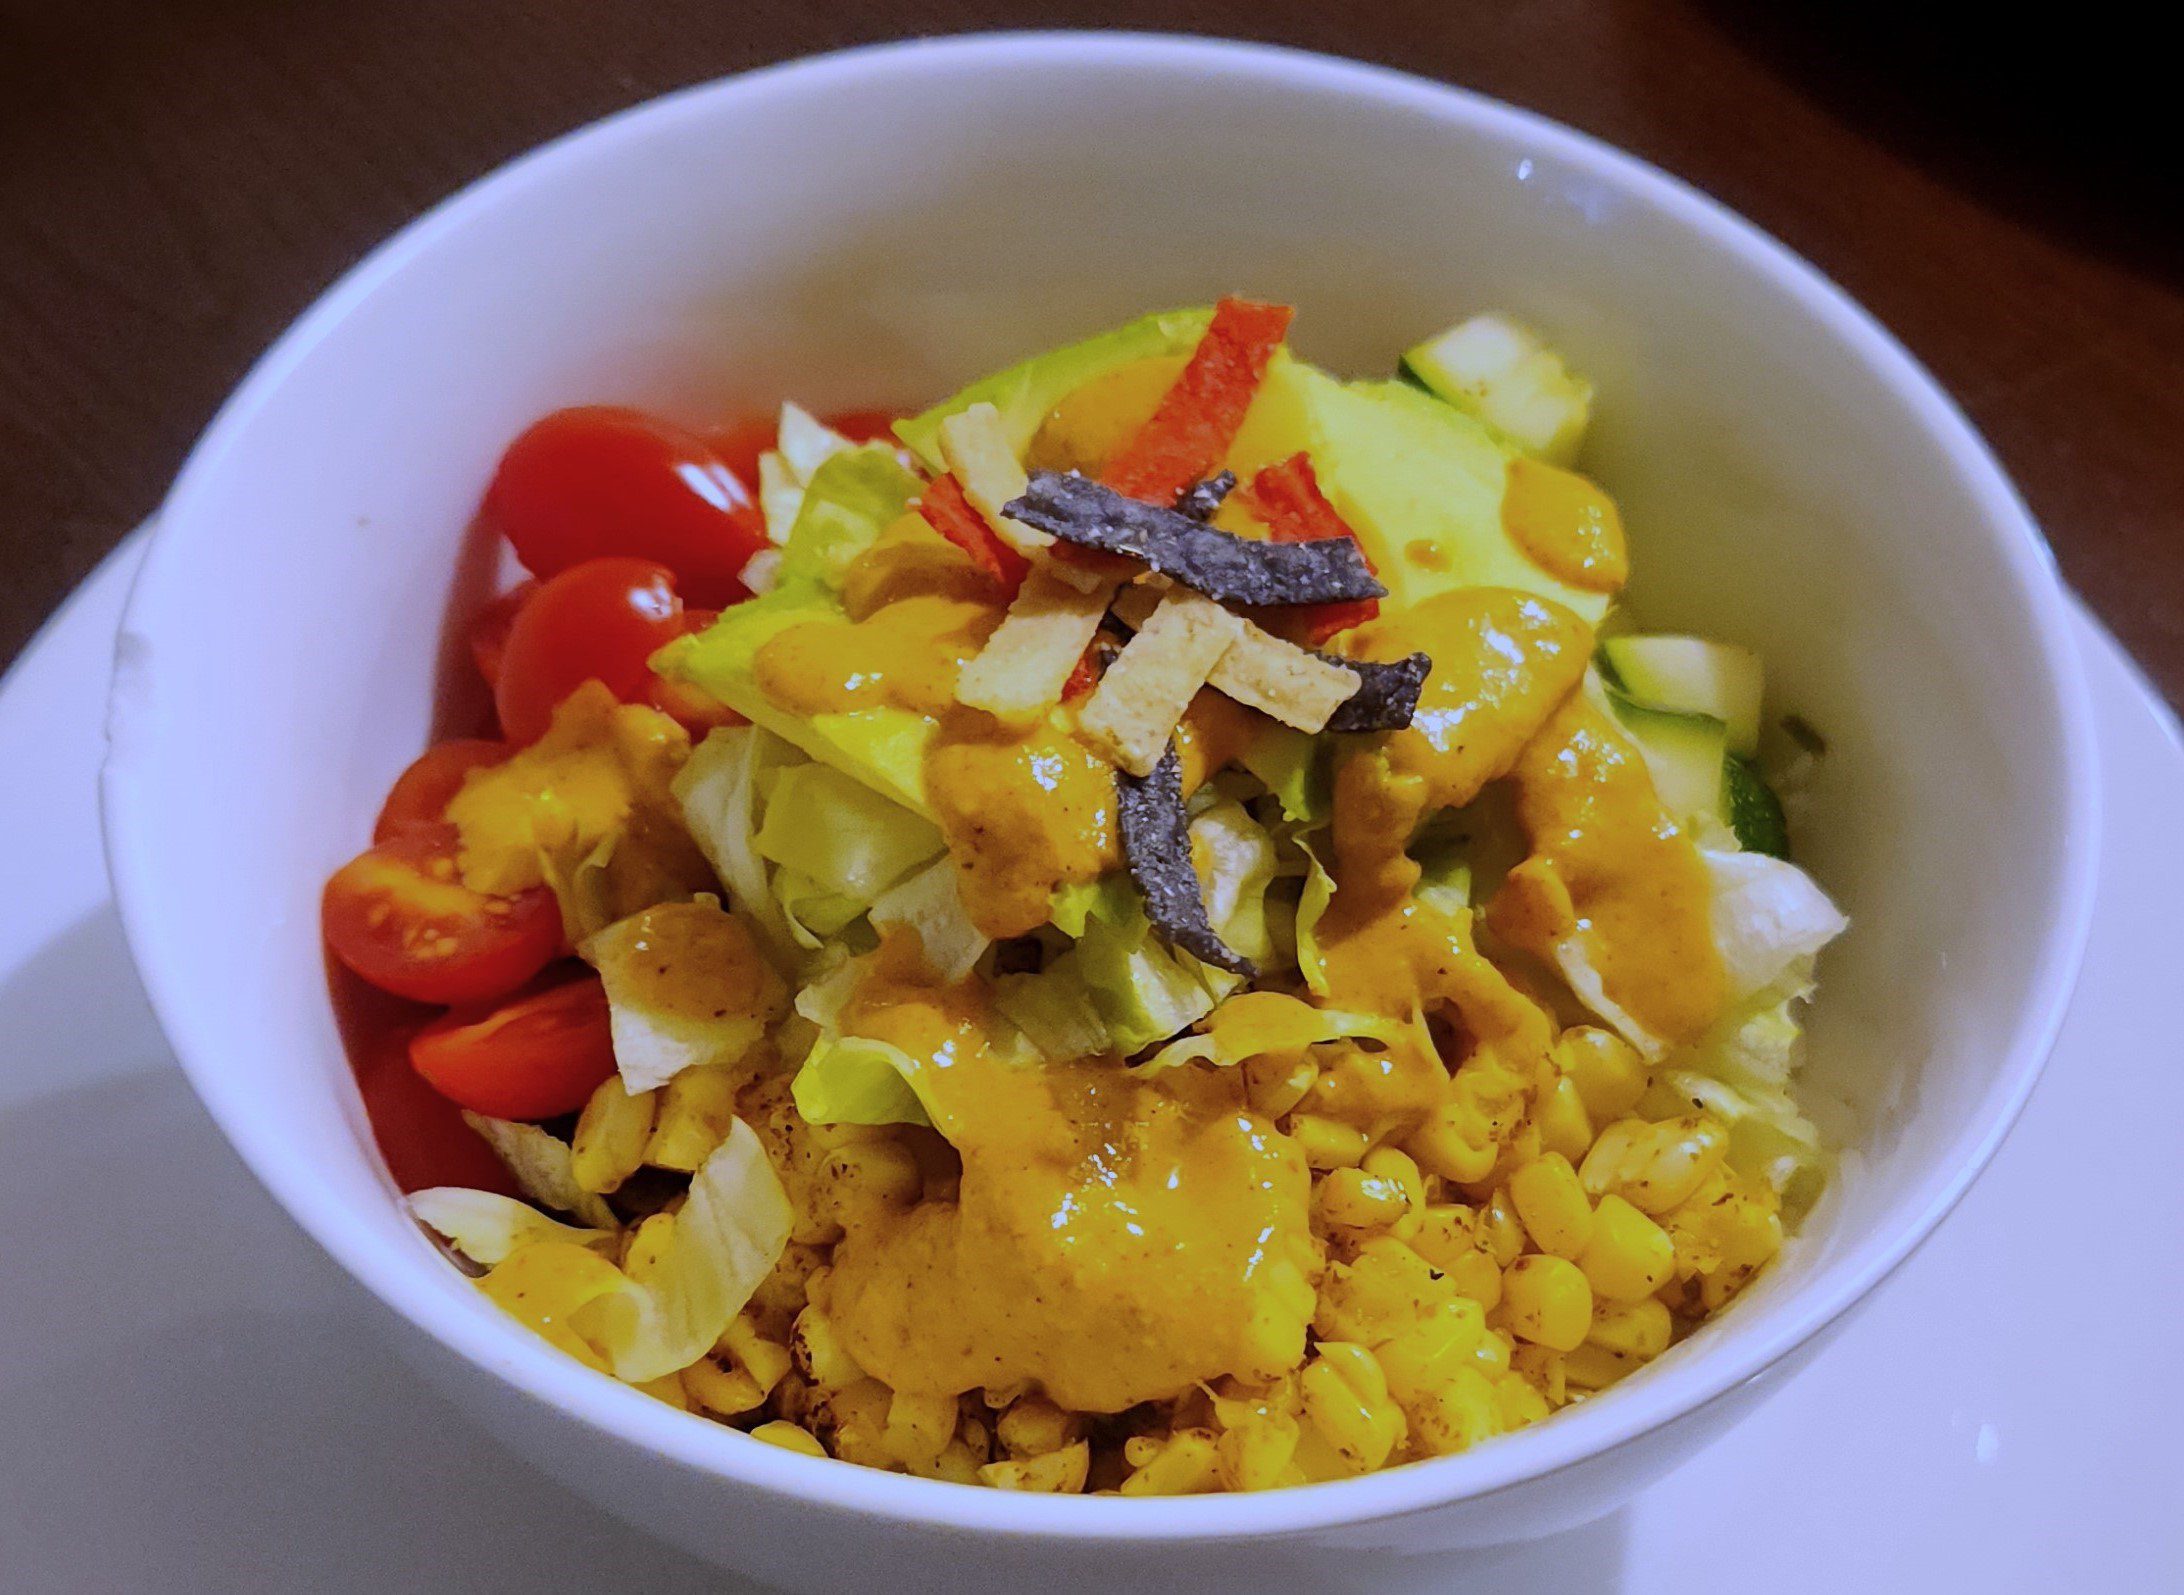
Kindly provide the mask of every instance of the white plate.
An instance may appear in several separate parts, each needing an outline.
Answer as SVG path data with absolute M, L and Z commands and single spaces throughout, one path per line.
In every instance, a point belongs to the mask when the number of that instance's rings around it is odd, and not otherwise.
M 0 1590 L 129 1592 L 625 1589 L 656 1595 L 731 1588 L 723 1576 L 636 1534 L 537 1474 L 414 1384 L 361 1317 L 369 1303 L 287 1221 L 242 1170 L 187 1090 L 137 989 L 108 898 L 93 805 L 109 647 L 137 551 L 133 541 L 106 561 L 0 683 L 0 902 L 0 1213 Z M 2173 1169 L 2184 1082 L 2165 998 L 2184 971 L 2175 905 L 2184 900 L 2184 749 L 2169 713 L 2103 630 L 2084 625 L 2109 776 L 2100 908 L 2078 998 L 2048 1074 L 2007 1146 L 1957 1213 L 1835 1344 L 1760 1413 L 1629 1509 L 1579 1533 L 1450 1566 L 1436 1588 L 1628 1592 L 2171 1589 L 2184 1585 L 2184 1352 L 2184 1189 Z M 206 847 L 245 847 L 248 837 L 209 836 Z

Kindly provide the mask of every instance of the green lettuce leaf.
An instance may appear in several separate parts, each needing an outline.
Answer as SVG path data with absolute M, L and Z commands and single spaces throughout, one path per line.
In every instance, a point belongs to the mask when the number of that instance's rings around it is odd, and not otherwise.
M 931 822 L 828 764 L 808 763 L 775 770 L 755 844 L 758 854 L 806 878 L 824 892 L 836 894 L 863 907 L 918 866 L 943 851 L 943 839 Z
M 876 1125 L 903 1123 L 930 1125 L 935 1122 L 917 1088 L 922 1065 L 902 1049 L 882 1041 L 860 1037 L 822 1034 L 814 1043 L 793 1082 L 792 1093 L 799 1112 L 810 1123 Z

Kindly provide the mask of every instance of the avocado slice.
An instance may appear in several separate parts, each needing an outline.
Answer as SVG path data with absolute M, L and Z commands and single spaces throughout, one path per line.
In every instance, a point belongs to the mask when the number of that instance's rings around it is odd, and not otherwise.
M 1211 307 L 1196 307 L 1152 314 L 1083 340 L 1035 356 L 974 383 L 923 413 L 895 424 L 896 437 L 935 473 L 946 469 L 938 448 L 939 424 L 948 417 L 982 401 L 995 405 L 1013 451 L 1021 457 L 1051 409 L 1071 391 L 1115 368 L 1141 360 L 1188 353 L 1196 347 L 1211 321 Z

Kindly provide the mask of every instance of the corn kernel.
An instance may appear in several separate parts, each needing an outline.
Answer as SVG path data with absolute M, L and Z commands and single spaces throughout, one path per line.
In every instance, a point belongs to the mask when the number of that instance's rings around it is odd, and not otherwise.
M 1706 1114 L 1695 1114 L 1656 1123 L 1624 1118 L 1604 1128 L 1579 1170 L 1586 1191 L 1596 1196 L 1613 1192 L 1648 1214 L 1664 1213 L 1690 1196 L 1722 1160 L 1727 1148 L 1727 1128 Z
M 909 1470 L 916 1476 L 973 1486 L 980 1482 L 979 1473 L 986 1460 L 984 1455 L 960 1439 L 951 1439 L 937 1456 L 928 1461 L 908 1463 Z
M 1241 1068 L 1246 1098 L 1254 1110 L 1271 1119 L 1278 1119 L 1288 1114 L 1305 1099 L 1319 1076 L 1319 1066 L 1307 1055 L 1262 1054 L 1246 1059 Z
M 1557 1154 L 1574 1163 L 1582 1158 L 1594 1139 L 1592 1122 L 1574 1083 L 1566 1077 L 1557 1080 L 1542 1098 L 1537 1122 L 1542 1150 Z
M 628 1232 L 622 1258 L 622 1270 L 637 1284 L 646 1285 L 651 1283 L 672 1239 L 676 1221 L 674 1215 L 662 1212 L 650 1215 Z
M 908 1467 L 930 1466 L 937 1461 L 945 1448 L 956 1439 L 958 1406 L 954 1395 L 916 1394 L 897 1390 L 891 1397 L 886 1422 L 886 1445 L 897 1461 Z
M 681 1371 L 681 1383 L 690 1400 L 708 1411 L 724 1417 L 735 1417 L 754 1411 L 765 1402 L 767 1394 L 746 1370 L 724 1368 L 709 1356 Z
M 1296 1114 L 1290 1121 L 1290 1134 L 1304 1154 L 1307 1164 L 1316 1171 L 1358 1166 L 1370 1145 L 1369 1137 L 1360 1129 L 1320 1115 Z
M 1443 1271 L 1458 1294 L 1476 1302 L 1485 1310 L 1490 1311 L 1499 1304 L 1503 1293 L 1502 1270 L 1486 1252 L 1474 1248 L 1455 1257 Z
M 1366 1175 L 1393 1183 L 1403 1192 L 1405 1212 L 1391 1225 L 1391 1232 L 1399 1239 L 1409 1241 L 1419 1233 L 1422 1212 L 1427 1200 L 1426 1177 L 1412 1158 L 1396 1148 L 1381 1146 L 1368 1152 L 1360 1165 Z
M 1507 1432 L 1541 1420 L 1550 1415 L 1551 1409 L 1542 1394 L 1521 1376 L 1510 1373 L 1494 1379 L 1494 1389 L 1501 1429 Z
M 1647 1299 L 1668 1280 L 1675 1266 L 1675 1249 L 1669 1234 L 1657 1223 L 1620 1196 L 1604 1195 L 1596 1206 L 1592 1238 L 1578 1261 L 1597 1296 L 1616 1303 Z
M 734 1122 L 739 1073 L 725 1067 L 703 1065 L 684 1069 L 659 1090 L 657 1116 L 643 1155 L 647 1165 L 692 1173 L 722 1144 Z
M 1568 1386 L 1583 1391 L 1595 1391 L 1607 1388 L 1644 1365 L 1645 1359 L 1587 1343 L 1561 1356 L 1563 1376 Z
M 749 1374 L 762 1390 L 770 1392 L 792 1366 L 792 1356 L 787 1346 L 764 1336 L 748 1309 L 730 1323 L 716 1344 L 716 1354 L 729 1357 Z
M 1304 1413 L 1313 1430 L 1331 1447 L 1349 1473 L 1363 1473 L 1380 1467 L 1402 1437 L 1405 1423 L 1400 1409 L 1392 1400 L 1377 1360 L 1363 1345 L 1330 1340 L 1320 1344 L 1317 1355 L 1299 1377 Z
M 1499 1405 L 1493 1386 L 1487 1376 L 1473 1368 L 1463 1366 L 1406 1405 L 1411 1433 L 1418 1448 L 1435 1455 L 1450 1455 L 1467 1449 L 1498 1432 Z
M 846 1348 L 831 1321 L 817 1306 L 807 1306 L 795 1322 L 791 1344 L 795 1365 L 813 1385 L 823 1390 L 842 1389 L 864 1378 L 864 1372 Z
M 1565 1030 L 1553 1049 L 1553 1060 L 1561 1074 L 1570 1081 L 1592 1121 L 1605 1123 L 1631 1114 L 1649 1085 L 1649 1069 L 1634 1047 L 1619 1036 L 1603 1028 L 1583 1026 Z
M 1508 1187 L 1510 1199 L 1527 1233 L 1541 1250 L 1572 1261 L 1582 1255 L 1592 1237 L 1594 1222 L 1592 1207 L 1572 1165 L 1561 1153 L 1550 1153 L 1514 1172 Z
M 579 1188 L 590 1193 L 607 1194 L 617 1190 L 641 1165 L 652 1130 L 655 1110 L 654 1093 L 628 1094 L 618 1076 L 608 1078 L 595 1090 L 581 1112 L 572 1137 L 571 1169 Z
M 1525 1344 L 1516 1347 L 1511 1362 L 1511 1372 L 1531 1385 L 1552 1409 L 1565 1405 L 1568 1397 L 1564 1355 L 1541 1345 Z
M 1658 1356 L 1668 1348 L 1672 1335 L 1672 1319 L 1667 1307 L 1657 1299 L 1618 1304 L 1597 1304 L 1585 1344 L 1645 1361 Z
M 847 1228 L 872 1223 L 888 1213 L 913 1206 L 922 1192 L 922 1178 L 915 1155 L 905 1144 L 895 1139 L 863 1138 L 838 1145 L 827 1153 L 823 1166 L 830 1213 Z
M 991 1487 L 1038 1493 L 1078 1493 L 1082 1491 L 1089 1471 L 1090 1451 L 1087 1442 L 1079 1441 L 1058 1451 L 1036 1457 L 1007 1459 L 982 1465 L 978 1470 L 979 1480 Z
M 812 1420 L 837 1458 L 864 1466 L 887 1469 L 897 1461 L 889 1441 L 888 1420 L 893 1397 L 887 1386 L 872 1378 L 860 1378 L 840 1388 L 824 1391 L 816 1405 Z
M 1217 1442 L 1217 1465 L 1221 1483 L 1231 1491 L 1252 1491 L 1272 1488 L 1289 1481 L 1301 1431 L 1296 1419 L 1283 1415 L 1256 1419 L 1222 1430 Z
M 1468 1102 L 1451 1097 L 1402 1143 L 1423 1170 L 1459 1184 L 1469 1184 L 1485 1178 L 1493 1169 L 1499 1155 L 1499 1145 L 1493 1133 Z
M 1522 1254 L 1527 1239 L 1521 1218 L 1511 1200 L 1507 1188 L 1496 1190 L 1480 1214 L 1477 1232 L 1482 1248 L 1505 1270 Z
M 1409 1244 L 1437 1268 L 1449 1272 L 1458 1258 L 1475 1253 L 1473 1209 L 1460 1204 L 1431 1204 L 1421 1209 L 1418 1233 L 1408 1238 Z
M 758 1425 L 750 1431 L 751 1438 L 777 1447 L 813 1457 L 824 1457 L 828 1454 L 819 1440 L 807 1430 L 794 1423 L 780 1420 L 774 1420 Z
M 1511 1330 L 1521 1338 L 1556 1351 L 1569 1351 L 1584 1342 L 1593 1315 L 1591 1288 L 1576 1264 L 1552 1255 L 1534 1254 L 1521 1257 L 1505 1271 L 1502 1315 Z
M 1448 1302 L 1441 1310 L 1381 1344 L 1374 1352 L 1390 1394 L 1406 1408 L 1433 1388 L 1447 1381 L 1459 1369 L 1473 1369 L 1480 1349 L 1488 1334 L 1484 1311 L 1474 1302 L 1459 1298 Z
M 1313 1212 L 1323 1226 L 1365 1229 L 1388 1229 L 1409 1213 L 1409 1199 L 1401 1185 L 1391 1179 L 1371 1174 L 1361 1168 L 1336 1168 L 1313 1185 Z
M 1188 1427 L 1169 1436 L 1150 1457 L 1136 1464 L 1136 1470 L 1120 1485 L 1120 1493 L 1131 1496 L 1196 1494 L 1215 1488 L 1218 1482 L 1217 1437 L 1209 1430 Z
M 690 1404 L 678 1375 L 668 1375 L 656 1379 L 639 1383 L 634 1387 L 678 1410 L 688 1411 Z
M 996 1424 L 996 1435 L 1009 1456 L 1021 1457 L 1045 1455 L 1062 1449 L 1080 1437 L 1081 1421 L 1042 1396 L 1028 1395 L 1017 1401 L 1001 1414 Z

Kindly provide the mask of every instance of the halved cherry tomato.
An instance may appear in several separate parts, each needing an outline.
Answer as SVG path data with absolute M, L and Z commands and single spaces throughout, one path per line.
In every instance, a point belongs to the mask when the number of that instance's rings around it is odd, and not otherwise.
M 505 452 L 485 499 L 482 518 L 508 538 L 525 567 L 540 578 L 551 577 L 593 558 L 624 556 L 655 560 L 674 572 L 686 593 L 710 603 L 732 602 L 747 595 L 739 574 L 752 555 L 768 546 L 762 518 L 746 482 L 697 434 L 636 410 L 605 405 L 560 410 L 531 426 Z
M 539 585 L 535 580 L 527 580 L 509 591 L 491 600 L 474 615 L 467 629 L 466 637 L 475 665 L 489 686 L 497 684 L 508 634 L 519 611 Z
M 376 844 L 417 825 L 436 825 L 444 819 L 446 808 L 472 770 L 503 763 L 513 751 L 500 741 L 464 738 L 446 741 L 429 748 L 396 779 L 378 816 L 372 838 Z
M 652 678 L 647 661 L 653 652 L 684 633 L 684 615 L 671 574 L 662 566 L 646 560 L 617 558 L 586 561 L 546 580 L 522 607 L 509 631 L 494 697 L 503 732 L 517 745 L 532 743 L 549 728 L 554 708 L 583 681 L 597 678 L 625 703 L 642 699 Z
M 615 1069 L 607 1000 L 597 978 L 584 978 L 529 995 L 484 1015 L 452 1013 L 422 1029 L 411 1041 L 410 1058 L 417 1072 L 440 1094 L 462 1106 L 499 1119 L 536 1120 L 576 1111 Z
M 854 443 L 880 442 L 897 443 L 892 430 L 894 421 L 899 418 L 897 412 L 874 409 L 839 412 L 824 418 L 830 428 Z
M 462 882 L 456 863 L 457 837 L 452 827 L 416 825 L 385 839 L 332 875 L 322 895 L 322 929 L 329 948 L 344 965 L 379 988 L 416 1001 L 454 1005 L 491 1001 L 519 987 L 537 973 L 560 949 L 562 920 L 551 893 L 541 888 L 503 898 L 474 892 Z
M 778 423 L 773 415 L 739 419 L 705 433 L 705 442 L 731 471 L 744 483 L 749 492 L 755 495 L 759 485 L 758 461 L 762 454 L 776 447 L 778 439 Z

